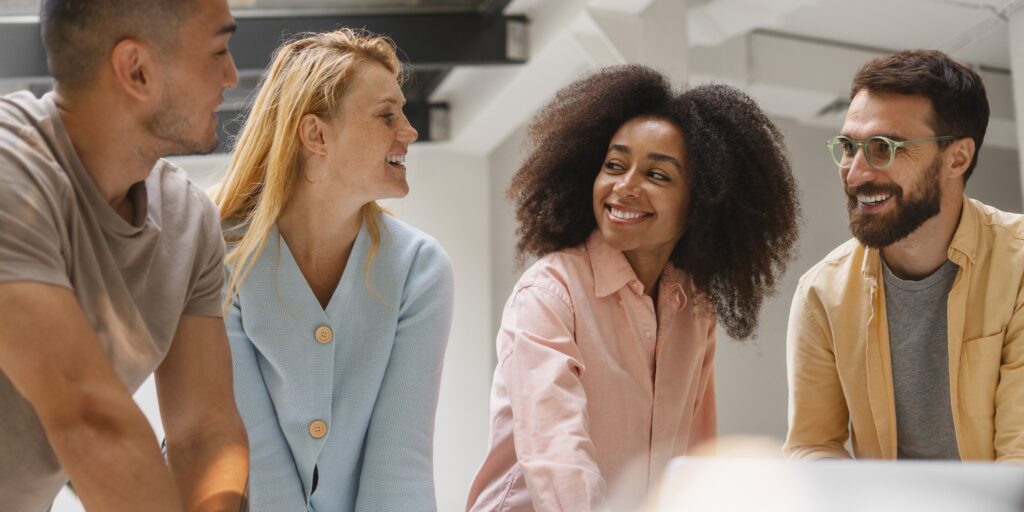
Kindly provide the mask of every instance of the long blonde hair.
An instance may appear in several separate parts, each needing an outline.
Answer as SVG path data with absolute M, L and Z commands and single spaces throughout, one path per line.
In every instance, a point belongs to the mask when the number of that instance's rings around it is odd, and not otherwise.
M 313 114 L 328 119 L 338 114 L 341 101 L 359 64 L 365 62 L 379 62 L 401 79 L 403 71 L 392 40 L 371 33 L 344 28 L 332 32 L 299 35 L 276 50 L 269 71 L 261 80 L 257 94 L 236 143 L 230 166 L 220 188 L 213 195 L 218 206 L 226 240 L 234 245 L 225 257 L 225 263 L 233 268 L 228 279 L 224 308 L 229 308 L 258 256 L 264 249 L 271 230 L 278 221 L 300 176 L 298 128 L 302 115 Z M 373 240 L 364 271 L 368 280 L 371 265 L 381 240 L 380 216 L 385 212 L 375 201 L 362 206 L 361 218 Z

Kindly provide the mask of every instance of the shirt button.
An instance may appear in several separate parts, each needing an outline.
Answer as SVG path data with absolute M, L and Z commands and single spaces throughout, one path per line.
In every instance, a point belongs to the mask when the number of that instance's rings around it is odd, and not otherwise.
M 651 338 L 652 336 L 652 332 L 649 330 L 645 330 L 644 332 L 644 336 L 648 338 Z
M 309 435 L 315 439 L 320 439 L 324 437 L 327 433 L 328 427 L 327 423 L 321 420 L 314 420 L 309 425 Z
M 318 343 L 323 344 L 327 344 L 331 342 L 333 338 L 333 332 L 331 328 L 327 326 L 321 326 L 316 329 L 315 334 L 315 338 Z

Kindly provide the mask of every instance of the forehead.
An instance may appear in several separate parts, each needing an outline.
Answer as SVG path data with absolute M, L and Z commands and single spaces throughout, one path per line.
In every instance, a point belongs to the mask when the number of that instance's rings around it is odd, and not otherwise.
M 933 110 L 930 100 L 925 97 L 890 93 L 883 93 L 860 90 L 851 101 L 841 133 L 855 138 L 862 139 L 877 135 L 898 136 L 904 138 L 917 138 L 933 135 L 933 128 L 931 122 L 933 118 Z
M 382 64 L 374 61 L 360 63 L 356 69 L 352 79 L 352 83 L 348 91 L 346 100 L 362 102 L 376 102 L 386 100 L 404 101 L 404 96 L 395 75 Z
M 674 156 L 681 155 L 683 151 L 683 136 L 680 129 L 672 122 L 659 118 L 647 116 L 643 116 L 631 119 L 622 125 L 613 136 L 608 146 L 623 145 L 631 147 L 643 147 L 649 150 Z

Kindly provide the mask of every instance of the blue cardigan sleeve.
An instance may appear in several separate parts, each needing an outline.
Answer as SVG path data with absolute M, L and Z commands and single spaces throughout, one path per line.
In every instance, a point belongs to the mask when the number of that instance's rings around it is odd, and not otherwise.
M 249 483 L 250 509 L 254 512 L 296 511 L 307 510 L 306 499 L 293 457 L 280 426 L 275 409 L 259 368 L 255 347 L 244 332 L 240 308 L 235 302 L 225 319 L 233 363 L 233 377 L 236 402 L 247 431 L 250 451 L 250 468 Z
M 453 307 L 454 284 L 452 267 L 448 257 L 436 242 L 430 241 L 421 244 L 405 281 L 395 337 L 385 374 L 370 420 L 366 441 L 356 511 L 403 510 L 427 511 L 436 509 L 433 474 L 433 431 L 445 350 L 449 336 Z

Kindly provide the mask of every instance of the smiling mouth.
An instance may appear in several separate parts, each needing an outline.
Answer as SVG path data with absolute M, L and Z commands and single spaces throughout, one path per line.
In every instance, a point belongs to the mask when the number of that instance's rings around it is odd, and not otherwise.
M 404 170 L 405 166 L 406 156 L 399 154 L 388 156 L 386 160 L 389 165 L 393 167 L 399 168 Z
M 883 203 L 893 196 L 890 194 L 857 194 L 856 197 L 859 203 L 865 206 L 875 206 Z
M 621 223 L 632 223 L 639 222 L 654 214 L 640 211 L 623 209 L 610 205 L 605 204 L 605 209 L 609 218 L 614 222 Z

